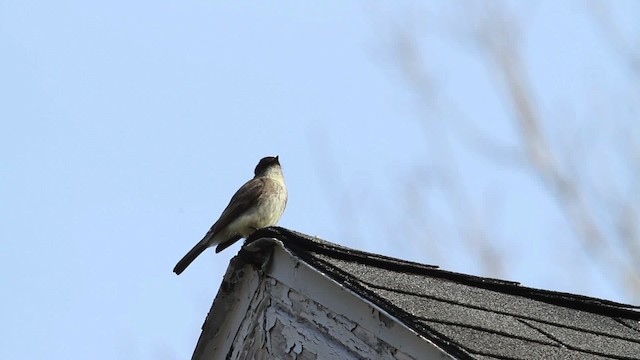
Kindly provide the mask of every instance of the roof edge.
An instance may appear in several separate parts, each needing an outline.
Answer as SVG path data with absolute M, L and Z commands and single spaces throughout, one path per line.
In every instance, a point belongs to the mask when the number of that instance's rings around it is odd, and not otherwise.
M 331 256 L 342 260 L 353 261 L 382 268 L 444 279 L 471 286 L 508 294 L 524 297 L 551 304 L 612 317 L 640 320 L 640 306 L 628 304 L 576 294 L 534 288 L 523 286 L 519 282 L 508 281 L 465 274 L 440 269 L 436 266 L 427 265 L 349 248 L 281 227 L 270 227 L 257 230 L 246 240 L 245 244 L 249 244 L 261 238 L 274 238 L 278 240 L 288 249 L 302 258 L 316 253 Z

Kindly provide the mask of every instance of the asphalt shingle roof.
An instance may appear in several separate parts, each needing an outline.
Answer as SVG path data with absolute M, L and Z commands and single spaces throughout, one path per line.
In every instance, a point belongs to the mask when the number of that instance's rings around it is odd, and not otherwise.
M 354 250 L 286 229 L 274 227 L 260 230 L 251 236 L 248 242 L 265 237 L 279 239 L 287 249 L 310 265 L 381 308 L 420 334 L 431 340 L 450 354 L 461 359 L 640 359 L 640 313 L 638 307 L 590 297 L 524 287 L 515 282 L 479 277 L 442 270 L 436 267 Z

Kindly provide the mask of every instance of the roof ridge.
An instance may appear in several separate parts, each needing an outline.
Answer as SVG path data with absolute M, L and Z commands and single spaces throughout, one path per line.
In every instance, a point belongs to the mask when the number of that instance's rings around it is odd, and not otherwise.
M 353 261 L 363 264 L 386 269 L 445 279 L 466 285 L 523 297 L 556 305 L 612 317 L 617 317 L 640 320 L 640 306 L 633 305 L 577 294 L 526 287 L 516 282 L 454 272 L 441 269 L 436 266 L 423 264 L 349 248 L 301 233 L 280 227 L 270 227 L 258 230 L 247 239 L 247 243 L 265 237 L 272 237 L 282 241 L 287 248 L 299 254 L 312 252 L 327 255 L 342 260 Z

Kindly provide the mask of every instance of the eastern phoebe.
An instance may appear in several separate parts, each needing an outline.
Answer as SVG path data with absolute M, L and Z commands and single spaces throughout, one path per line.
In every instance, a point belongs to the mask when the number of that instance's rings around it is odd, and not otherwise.
M 282 215 L 287 203 L 287 191 L 278 157 L 263 157 L 256 167 L 254 173 L 254 178 L 245 183 L 233 196 L 220 217 L 213 225 L 201 241 L 197 244 L 178 262 L 173 271 L 179 276 L 191 262 L 207 248 L 217 244 L 216 253 L 220 252 L 234 243 L 241 238 L 245 238 L 258 229 L 276 224 Z

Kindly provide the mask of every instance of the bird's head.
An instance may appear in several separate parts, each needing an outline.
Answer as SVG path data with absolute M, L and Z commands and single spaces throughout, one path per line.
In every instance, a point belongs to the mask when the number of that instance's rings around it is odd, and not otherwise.
M 278 156 L 273 157 L 269 156 L 261 159 L 255 169 L 254 173 L 255 177 L 268 175 L 270 173 L 275 171 L 280 172 L 281 170 Z

